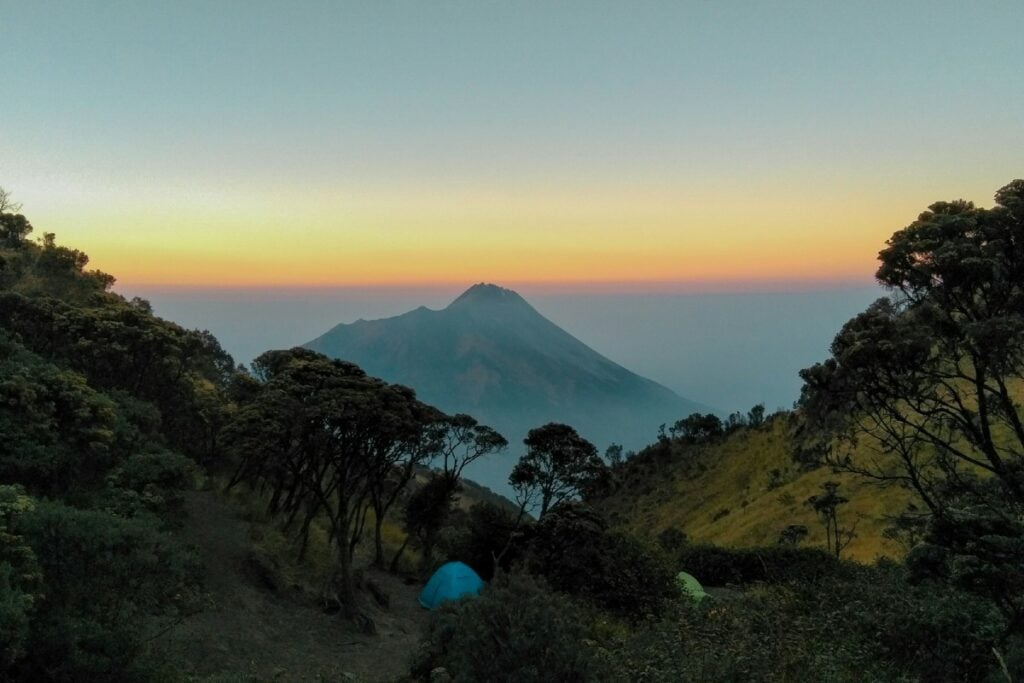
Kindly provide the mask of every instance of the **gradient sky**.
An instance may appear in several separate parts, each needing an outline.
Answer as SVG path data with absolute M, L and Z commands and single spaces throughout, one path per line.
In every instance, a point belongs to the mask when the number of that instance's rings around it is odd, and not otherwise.
M 245 286 L 521 282 L 681 285 L 865 282 L 885 239 L 934 200 L 964 197 L 989 206 L 994 190 L 1024 172 L 1024 2 L 908 2 L 492 2 L 60 2 L 0 0 L 2 95 L 0 102 L 0 185 L 13 192 L 36 227 L 92 255 L 93 263 L 130 285 Z

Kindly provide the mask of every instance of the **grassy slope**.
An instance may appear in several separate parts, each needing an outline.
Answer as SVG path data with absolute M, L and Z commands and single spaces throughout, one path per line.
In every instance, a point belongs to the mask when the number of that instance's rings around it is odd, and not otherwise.
M 911 499 L 909 492 L 896 488 L 882 488 L 861 478 L 832 472 L 828 467 L 803 472 L 791 458 L 789 428 L 784 418 L 776 419 L 761 429 L 743 429 L 717 443 L 674 450 L 669 458 L 627 468 L 622 487 L 602 505 L 616 523 L 633 532 L 653 537 L 669 526 L 681 529 L 694 541 L 737 547 L 772 545 L 777 542 L 779 531 L 789 524 L 805 524 L 810 532 L 804 545 L 825 547 L 824 531 L 814 513 L 804 502 L 821 491 L 822 483 L 831 480 L 841 482 L 840 493 L 851 500 L 840 508 L 840 526 L 849 526 L 856 521 L 857 536 L 843 555 L 867 563 L 879 556 L 900 557 L 904 552 L 899 544 L 881 536 L 888 523 L 885 516 L 899 514 Z M 772 470 L 780 471 L 772 486 Z

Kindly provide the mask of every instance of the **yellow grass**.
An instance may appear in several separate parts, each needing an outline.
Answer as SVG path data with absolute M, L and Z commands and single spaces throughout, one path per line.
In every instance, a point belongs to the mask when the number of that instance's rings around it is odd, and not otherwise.
M 792 460 L 789 429 L 782 418 L 759 430 L 743 430 L 714 445 L 695 447 L 616 494 L 609 507 L 628 530 L 653 537 L 670 526 L 684 531 L 692 541 L 735 547 L 775 545 L 781 530 L 791 524 L 804 524 L 810 532 L 803 545 L 825 547 L 824 529 L 806 499 L 821 492 L 825 481 L 841 482 L 840 493 L 851 501 L 839 508 L 840 526 L 848 527 L 856 523 L 856 536 L 843 555 L 866 563 L 883 556 L 899 558 L 904 552 L 900 545 L 883 537 L 882 532 L 890 523 L 886 518 L 901 513 L 912 498 L 910 492 L 896 487 L 882 488 L 858 476 L 835 473 L 826 467 L 804 472 Z M 702 472 L 691 465 L 695 457 L 707 468 Z M 772 469 L 780 471 L 772 488 Z

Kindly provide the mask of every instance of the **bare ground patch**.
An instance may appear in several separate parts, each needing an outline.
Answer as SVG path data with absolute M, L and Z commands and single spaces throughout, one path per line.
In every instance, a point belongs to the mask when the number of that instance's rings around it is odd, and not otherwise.
M 372 571 L 367 574 L 390 596 L 390 605 L 385 610 L 367 599 L 365 610 L 375 623 L 377 635 L 365 635 L 339 616 L 326 614 L 311 599 L 296 592 L 270 589 L 250 562 L 250 526 L 217 492 L 197 491 L 186 494 L 183 537 L 198 550 L 205 569 L 205 585 L 212 601 L 206 610 L 187 619 L 157 645 L 178 663 L 183 676 L 235 675 L 243 680 L 276 681 L 390 681 L 405 673 L 429 614 L 416 602 L 420 585 L 407 585 L 395 575 Z

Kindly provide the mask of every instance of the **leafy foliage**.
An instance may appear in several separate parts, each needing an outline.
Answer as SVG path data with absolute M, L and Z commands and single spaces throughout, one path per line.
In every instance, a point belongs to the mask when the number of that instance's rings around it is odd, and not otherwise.
M 676 422 L 669 431 L 674 437 L 694 442 L 706 441 L 724 434 L 725 428 L 720 418 L 711 413 L 705 414 L 694 413 Z
M 681 602 L 666 618 L 630 635 L 612 654 L 620 675 L 630 680 L 671 681 L 801 680 L 946 681 L 979 680 L 998 666 L 991 650 L 997 639 L 1000 619 L 991 606 L 940 586 L 908 586 L 902 572 L 896 567 L 861 568 L 842 577 L 834 576 L 812 584 L 798 583 L 754 587 L 747 591 L 720 596 L 696 608 Z
M 528 533 L 521 528 L 522 518 L 506 509 L 487 502 L 480 502 L 471 507 L 467 513 L 454 515 L 440 541 L 443 550 L 449 559 L 458 559 L 471 567 L 485 580 L 490 580 L 497 571 L 508 571 L 523 555 Z
M 430 681 L 431 671 L 443 666 L 455 682 L 487 681 L 517 683 L 539 683 L 553 680 L 571 682 L 609 680 L 609 668 L 598 656 L 589 638 L 587 613 L 565 597 L 548 590 L 534 579 L 526 575 L 512 574 L 498 578 L 477 598 L 443 606 L 430 625 L 412 670 L 417 680 Z
M 163 529 L 182 487 L 189 486 L 195 462 L 167 447 L 176 446 L 197 457 L 210 454 L 208 435 L 217 428 L 213 417 L 228 410 L 210 367 L 231 368 L 231 359 L 202 334 L 187 331 L 154 317 L 145 302 L 128 302 L 108 290 L 114 278 L 97 271 L 86 271 L 87 255 L 59 245 L 50 233 L 36 243 L 28 239 L 33 227 L 0 192 L 0 435 L 0 607 L 0 678 L 7 680 L 141 680 L 147 676 L 147 638 L 192 608 L 199 587 L 194 562 Z
M 129 670 L 140 652 L 150 628 L 157 627 L 150 619 L 157 615 L 173 619 L 192 609 L 197 581 L 194 560 L 149 520 L 127 520 L 101 511 L 76 509 L 54 502 L 38 501 L 32 512 L 22 515 L 12 527 L 28 542 L 38 560 L 43 578 L 43 599 L 32 620 L 27 657 L 14 668 L 23 677 L 57 680 L 77 680 Z
M 660 612 L 665 601 L 678 596 L 673 570 L 657 548 L 647 546 L 628 536 L 610 531 L 601 517 L 583 505 L 562 505 L 541 519 L 532 530 L 524 566 L 547 581 L 552 588 L 588 600 L 601 607 L 624 617 L 639 618 Z
M 814 548 L 799 548 L 784 545 L 745 549 L 734 549 L 705 544 L 683 545 L 673 557 L 676 566 L 692 574 L 704 584 L 710 586 L 742 585 L 758 582 L 776 583 L 797 582 L 813 585 L 826 578 L 848 576 L 852 565 L 840 562 L 830 553 Z
M 975 581 L 976 570 L 966 571 L 964 581 L 1002 606 L 1010 629 L 1024 629 L 1024 600 L 1008 599 L 1000 586 L 1019 586 L 1024 580 L 1024 526 L 1019 522 L 1024 505 L 1024 416 L 1014 395 L 1024 378 L 1024 181 L 1018 179 L 996 192 L 996 206 L 985 210 L 963 200 L 936 203 L 904 229 L 895 233 L 879 256 L 878 280 L 895 293 L 848 322 L 834 339 L 831 358 L 800 373 L 805 381 L 801 403 L 808 420 L 808 438 L 819 440 L 822 456 L 834 466 L 912 489 L 934 520 L 928 541 L 958 557 L 959 566 L 985 566 L 988 579 Z M 847 447 L 866 434 L 880 445 L 876 458 L 854 458 Z M 831 438 L 844 435 L 846 447 L 833 448 Z
M 297 523 L 297 534 L 304 546 L 312 523 L 319 517 L 326 519 L 338 556 L 340 598 L 348 610 L 355 609 L 355 588 L 352 561 L 354 550 L 363 533 L 368 510 L 382 499 L 394 470 L 404 472 L 399 488 L 410 478 L 413 468 L 432 453 L 424 432 L 438 412 L 416 400 L 412 390 L 369 377 L 354 364 L 329 359 L 315 352 L 299 349 L 267 352 L 256 361 L 256 374 L 259 384 L 251 388 L 249 398 L 240 407 L 226 434 L 238 466 L 231 485 L 246 481 L 269 494 L 269 512 L 284 515 L 290 523 Z M 378 521 L 384 512 L 378 507 Z
M 608 472 L 594 445 L 584 439 L 570 426 L 557 423 L 550 423 L 541 427 L 531 430 L 524 442 L 528 449 L 511 472 L 509 482 L 525 506 L 539 508 L 539 516 L 543 517 L 552 508 L 562 502 L 573 500 L 584 494 L 597 492 L 607 483 Z

